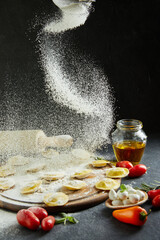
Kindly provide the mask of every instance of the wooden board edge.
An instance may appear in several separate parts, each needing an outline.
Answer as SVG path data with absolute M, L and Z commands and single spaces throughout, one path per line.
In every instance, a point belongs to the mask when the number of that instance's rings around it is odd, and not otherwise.
M 81 199 L 69 202 L 66 205 L 62 206 L 53 207 L 49 207 L 44 204 L 35 204 L 21 202 L 9 199 L 6 198 L 1 195 L 0 196 L 0 206 L 1 208 L 10 210 L 16 212 L 20 210 L 21 209 L 26 209 L 30 207 L 37 206 L 45 208 L 48 212 L 54 213 L 65 212 L 74 212 L 86 209 L 87 208 L 89 208 L 99 204 L 105 201 L 108 197 L 108 192 L 106 192 L 102 191 L 104 192 L 99 192 L 91 196 Z

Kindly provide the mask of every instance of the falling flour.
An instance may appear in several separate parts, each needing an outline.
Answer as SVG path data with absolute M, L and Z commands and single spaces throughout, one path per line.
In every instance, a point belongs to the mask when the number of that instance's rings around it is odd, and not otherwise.
M 90 57 L 86 56 L 77 50 L 76 46 L 71 46 L 72 39 L 65 37 L 65 31 L 78 27 L 84 24 L 89 14 L 91 7 L 91 3 L 81 3 L 70 0 L 52 0 L 61 10 L 59 19 L 46 23 L 40 40 L 41 60 L 45 73 L 46 91 L 50 98 L 50 99 L 59 104 L 62 108 L 64 107 L 68 108 L 68 113 L 62 111 L 57 114 L 62 116 L 58 124 L 58 128 L 74 137 L 76 146 L 94 151 L 105 142 L 109 142 L 109 134 L 113 125 L 113 113 L 112 98 L 107 80 L 108 80 L 103 72 L 94 62 Z
M 75 146 L 90 150 L 94 152 L 98 147 L 102 146 L 105 142 L 109 142 L 109 135 L 113 125 L 113 103 L 107 78 L 100 67 L 97 66 L 92 58 L 77 50 L 76 46 L 70 45 L 70 40 L 73 44 L 72 35 L 69 37 L 65 35 L 65 32 L 79 27 L 85 23 L 89 15 L 92 6 L 91 3 L 79 3 L 78 1 L 66 0 L 52 0 L 60 9 L 58 18 L 53 21 L 48 21 L 40 35 L 40 41 L 41 61 L 45 74 L 46 91 L 49 97 L 49 101 L 55 105 L 54 112 L 45 117 L 46 122 L 38 125 L 44 126 L 47 125 L 48 131 L 57 134 L 70 134 L 75 140 Z M 6 236 L 10 236 L 10 239 L 15 239 L 16 234 L 17 235 L 24 237 L 22 231 L 17 225 L 16 214 L 4 210 L 0 210 L 0 226 L 1 240 Z

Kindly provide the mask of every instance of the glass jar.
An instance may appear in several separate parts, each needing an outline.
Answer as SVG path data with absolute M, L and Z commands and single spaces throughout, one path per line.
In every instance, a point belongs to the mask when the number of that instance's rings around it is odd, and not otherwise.
M 133 119 L 122 119 L 117 122 L 117 128 L 112 134 L 112 144 L 113 148 L 117 161 L 129 161 L 134 165 L 139 164 L 143 155 L 147 140 L 147 137 L 145 133 L 142 129 L 143 125 L 141 121 Z

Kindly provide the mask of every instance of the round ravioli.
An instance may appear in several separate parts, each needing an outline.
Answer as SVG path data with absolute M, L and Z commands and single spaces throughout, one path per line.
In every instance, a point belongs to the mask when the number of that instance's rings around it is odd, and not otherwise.
M 120 182 L 116 180 L 109 178 L 105 178 L 105 179 L 100 181 L 95 184 L 95 186 L 97 189 L 104 190 L 108 190 L 115 189 L 119 188 L 120 184 Z
M 7 190 L 11 188 L 15 185 L 15 183 L 14 179 L 9 178 L 11 179 L 1 178 L 0 179 L 0 190 L 4 191 Z
M 66 204 L 68 202 L 69 198 L 67 195 L 61 192 L 56 192 L 58 193 L 49 193 L 45 195 L 43 200 L 46 205 L 51 206 L 62 206 Z
M 121 178 L 125 177 L 129 174 L 129 170 L 126 168 L 116 167 L 118 168 L 114 167 L 116 168 L 107 169 L 106 172 L 106 176 L 110 178 Z
M 104 167 L 109 163 L 111 163 L 109 161 L 105 160 L 96 160 L 91 163 L 93 167 L 100 168 L 100 167 Z
M 12 175 L 16 174 L 15 173 L 15 172 L 14 168 L 8 165 L 4 165 L 0 167 L 0 177 L 6 177 Z
M 42 174 L 41 179 L 43 179 L 47 181 L 53 181 L 61 179 L 64 177 L 64 173 L 57 173 L 59 172 L 55 173 L 50 172 Z
M 32 193 L 37 192 L 40 187 L 42 183 L 42 181 L 40 180 L 36 180 L 38 181 L 33 181 L 26 184 L 21 190 L 21 194 L 28 194 Z
M 84 170 L 78 172 L 75 172 L 73 176 L 71 177 L 79 179 L 83 179 L 89 176 L 92 172 L 92 170 L 88 169 Z
M 67 188 L 69 190 L 73 190 L 73 191 L 82 189 L 83 188 L 86 186 L 86 183 L 82 181 L 78 180 L 76 180 L 69 182 L 69 183 L 64 185 L 63 187 Z
M 35 164 L 37 165 L 32 165 L 31 167 L 27 169 L 27 173 L 35 173 L 40 171 L 44 169 L 45 167 L 46 169 L 46 164 Z

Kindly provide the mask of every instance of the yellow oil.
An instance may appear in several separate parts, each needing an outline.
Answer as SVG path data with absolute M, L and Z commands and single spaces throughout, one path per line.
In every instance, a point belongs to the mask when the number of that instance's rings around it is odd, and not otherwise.
M 132 141 L 124 141 L 122 142 L 113 144 L 113 148 L 117 161 L 129 161 L 134 165 L 139 164 L 140 160 L 141 162 L 142 155 L 143 155 L 146 144 L 142 142 Z

